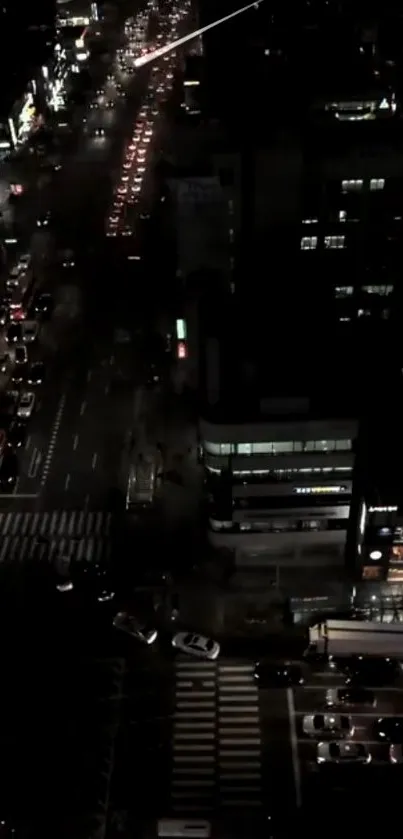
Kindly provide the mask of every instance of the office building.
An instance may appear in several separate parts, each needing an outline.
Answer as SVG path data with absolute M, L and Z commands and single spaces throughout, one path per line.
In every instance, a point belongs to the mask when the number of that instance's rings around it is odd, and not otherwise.
M 237 308 L 233 298 L 223 295 L 221 306 L 217 294 L 214 316 L 207 303 L 202 317 L 200 356 L 202 399 L 199 430 L 202 458 L 205 470 L 208 501 L 208 536 L 212 546 L 233 549 L 239 567 L 322 568 L 343 569 L 352 495 L 359 408 L 362 393 L 354 387 L 355 372 L 348 368 L 343 351 L 320 326 L 297 329 L 296 321 L 274 333 L 263 315 Z M 320 358 L 317 351 L 322 345 Z

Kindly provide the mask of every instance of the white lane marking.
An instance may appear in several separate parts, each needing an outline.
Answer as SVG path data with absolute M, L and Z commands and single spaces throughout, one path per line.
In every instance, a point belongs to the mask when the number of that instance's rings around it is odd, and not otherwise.
M 96 453 L 95 452 L 92 458 L 92 469 L 95 470 L 97 463 L 98 458 L 98 454 Z
M 290 729 L 290 738 L 295 790 L 295 797 L 297 809 L 300 809 L 302 805 L 301 788 L 301 777 L 298 753 L 298 741 L 296 727 L 295 706 L 293 692 L 292 688 L 287 688 L 287 700 Z
M 36 478 L 39 470 L 42 458 L 42 454 L 35 448 L 33 460 L 31 460 L 31 465 L 28 473 L 28 477 L 32 479 Z
M 88 493 L 85 498 L 84 506 L 86 509 L 89 505 L 90 500 L 90 496 Z
M 31 435 L 28 435 L 25 445 L 25 449 L 28 450 L 31 444 Z
M 51 464 L 53 457 L 57 439 L 66 402 L 66 395 L 62 393 L 59 403 L 51 433 L 49 445 L 43 468 L 41 482 L 41 488 L 45 485 L 50 469 Z
M 70 474 L 67 474 L 65 479 L 65 483 L 64 487 L 66 491 L 67 490 L 69 486 L 70 480 Z
M 80 410 L 80 415 L 81 417 L 84 413 L 86 409 L 86 404 L 87 404 L 85 400 L 84 400 L 81 405 Z
M 18 495 L 18 491 L 19 487 L 20 479 L 21 478 L 17 477 L 14 488 L 13 492 L 13 496 L 14 496 Z
M 73 445 L 73 449 L 74 451 L 78 448 L 79 437 L 77 433 L 74 437 Z

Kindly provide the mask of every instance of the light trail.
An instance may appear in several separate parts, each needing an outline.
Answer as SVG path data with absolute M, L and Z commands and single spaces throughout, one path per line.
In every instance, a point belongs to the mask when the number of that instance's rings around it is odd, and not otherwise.
M 134 67 L 139 68 L 147 64 L 156 60 L 186 43 L 188 41 L 200 36 L 209 30 L 252 8 L 257 8 L 264 0 L 257 0 L 228 15 L 190 33 L 178 39 L 143 56 L 138 57 L 134 62 Z

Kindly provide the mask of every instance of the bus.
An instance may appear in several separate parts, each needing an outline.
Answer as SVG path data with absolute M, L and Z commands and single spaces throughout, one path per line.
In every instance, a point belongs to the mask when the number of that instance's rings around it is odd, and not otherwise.
M 306 652 L 307 659 L 311 655 L 327 657 L 327 658 L 340 657 L 361 656 L 403 658 L 403 623 L 388 623 L 353 620 L 327 620 L 309 628 L 309 646 Z
M 139 454 L 134 464 L 130 469 L 126 499 L 126 507 L 127 511 L 151 508 L 154 501 L 157 481 L 160 471 L 160 467 L 159 458 L 156 452 L 151 454 Z

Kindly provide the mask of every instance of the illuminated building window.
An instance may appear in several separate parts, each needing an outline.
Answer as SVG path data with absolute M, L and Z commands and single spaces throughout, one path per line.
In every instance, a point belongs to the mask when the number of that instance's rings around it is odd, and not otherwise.
M 364 183 L 362 179 L 347 179 L 342 181 L 342 190 L 344 193 L 351 192 L 356 192 L 362 189 Z
M 393 285 L 385 285 L 383 286 L 371 285 L 369 286 L 362 286 L 362 291 L 369 294 L 380 296 L 387 296 L 393 293 L 394 287 Z
M 347 219 L 347 212 L 344 210 L 340 210 L 339 213 L 339 221 L 341 222 L 345 222 Z
M 343 249 L 345 246 L 345 236 L 339 235 L 333 236 L 325 236 L 324 240 L 324 244 L 326 249 Z
M 318 223 L 318 219 L 316 218 L 306 218 L 308 219 L 303 219 L 302 222 L 304 224 L 316 224 Z
M 346 298 L 352 295 L 354 290 L 355 289 L 351 286 L 345 286 L 341 287 L 335 287 L 334 291 L 335 293 L 335 297 L 338 298 Z
M 385 179 L 381 178 L 382 179 L 371 179 L 370 182 L 370 191 L 378 191 L 383 189 L 385 185 Z
M 312 250 L 316 248 L 318 243 L 318 237 L 316 236 L 306 236 L 301 238 L 301 241 L 300 246 L 302 250 Z

